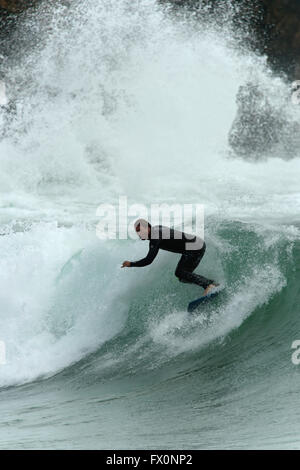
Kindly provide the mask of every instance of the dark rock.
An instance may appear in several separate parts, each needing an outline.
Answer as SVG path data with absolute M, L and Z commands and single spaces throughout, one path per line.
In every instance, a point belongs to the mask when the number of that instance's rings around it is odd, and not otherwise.
M 37 0 L 0 0 L 0 7 L 4 10 L 8 11 L 9 12 L 18 13 L 32 6 L 39 1 Z
M 198 12 L 199 17 L 205 16 L 209 13 L 215 16 L 216 22 L 226 21 L 226 15 L 219 14 L 226 8 L 231 10 L 233 22 L 241 29 L 244 29 L 249 33 L 244 35 L 244 39 L 247 43 L 247 45 L 268 56 L 269 63 L 275 71 L 284 71 L 290 80 L 300 77 L 300 0 L 251 0 L 251 2 L 246 0 L 226 0 L 218 2 L 211 0 L 159 0 L 163 3 L 168 3 L 178 9 L 184 6 Z
M 262 27 L 266 33 L 262 49 L 267 53 L 271 65 L 277 70 L 285 70 L 291 79 L 299 77 L 300 67 L 300 4 L 299 0 L 260 0 L 263 6 L 263 10 Z
M 288 93 L 286 100 L 279 106 L 275 106 L 276 100 L 272 93 L 276 93 L 276 90 L 272 91 L 263 88 L 257 83 L 249 82 L 240 87 L 237 96 L 237 113 L 228 136 L 229 144 L 234 156 L 242 157 L 246 159 L 255 160 L 272 156 L 288 159 L 293 158 L 297 155 L 300 143 L 300 125 L 298 120 L 293 121 L 289 116 L 289 109 L 291 97 Z M 293 91 L 295 94 L 300 87 L 300 83 L 295 82 Z

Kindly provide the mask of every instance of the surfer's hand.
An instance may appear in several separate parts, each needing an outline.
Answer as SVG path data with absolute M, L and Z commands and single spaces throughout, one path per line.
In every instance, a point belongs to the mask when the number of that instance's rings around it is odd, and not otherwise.
M 124 261 L 121 267 L 122 268 L 126 267 L 130 267 L 131 265 L 130 261 Z

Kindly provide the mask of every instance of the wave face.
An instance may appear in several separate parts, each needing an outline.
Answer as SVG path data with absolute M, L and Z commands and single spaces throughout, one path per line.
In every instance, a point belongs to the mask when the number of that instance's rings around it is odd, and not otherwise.
M 50 9 L 46 6 L 26 17 L 18 34 L 24 35 L 25 55 L 6 65 L 6 83 L 11 106 L 1 111 L 0 173 L 0 279 L 0 340 L 6 343 L 6 364 L 0 367 L 2 448 L 233 448 L 274 447 L 299 448 L 297 404 L 298 370 L 291 360 L 291 344 L 299 337 L 300 225 L 299 151 L 296 147 L 287 159 L 284 148 L 257 154 L 255 160 L 233 155 L 227 138 L 237 113 L 236 96 L 241 86 L 251 81 L 268 93 L 269 105 L 291 123 L 300 118 L 298 109 L 290 103 L 288 85 L 269 71 L 263 58 L 241 49 L 241 38 L 232 35 L 229 9 L 226 32 L 211 22 L 196 21 L 191 13 L 178 14 L 152 0 L 84 1 Z M 195 286 L 179 284 L 174 276 L 177 257 L 163 252 L 148 269 L 119 270 L 123 259 L 139 259 L 146 252 L 145 244 L 127 240 L 99 240 L 96 235 L 97 209 L 100 203 L 116 203 L 124 194 L 130 203 L 157 203 L 204 204 L 207 251 L 198 271 L 217 280 L 226 288 L 215 301 L 202 307 L 198 315 L 188 316 L 185 306 L 200 293 Z

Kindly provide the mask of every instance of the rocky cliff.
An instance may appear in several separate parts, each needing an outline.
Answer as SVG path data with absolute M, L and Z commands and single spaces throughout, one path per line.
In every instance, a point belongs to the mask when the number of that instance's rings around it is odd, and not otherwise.
M 263 11 L 262 26 L 265 32 L 264 48 L 274 67 L 279 68 L 286 68 L 291 78 L 300 78 L 300 4 L 299 0 L 261 0 L 263 7 Z
M 30 7 L 35 4 L 39 0 L 0 0 L 0 8 L 7 12 L 18 13 L 29 7 Z

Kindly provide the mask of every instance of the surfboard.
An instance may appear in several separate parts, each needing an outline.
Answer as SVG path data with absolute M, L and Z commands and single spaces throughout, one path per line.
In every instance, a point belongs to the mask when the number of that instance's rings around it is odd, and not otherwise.
M 198 306 L 209 301 L 218 295 L 220 291 L 216 291 L 201 297 L 193 301 L 192 301 L 188 304 L 187 311 L 190 313 L 194 311 Z

